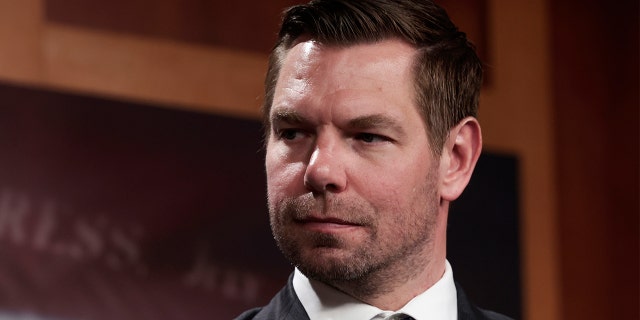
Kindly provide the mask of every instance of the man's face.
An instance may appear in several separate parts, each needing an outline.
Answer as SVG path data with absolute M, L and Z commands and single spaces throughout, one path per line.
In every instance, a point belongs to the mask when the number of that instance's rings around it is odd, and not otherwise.
M 415 49 L 397 39 L 345 47 L 323 46 L 312 41 L 302 42 L 294 46 L 284 58 L 269 117 L 271 123 L 267 146 L 266 165 L 270 219 L 274 236 L 283 253 L 307 276 L 326 282 L 352 280 L 382 270 L 397 269 L 400 259 L 427 263 L 439 200 L 438 185 L 438 162 L 433 159 L 425 126 L 414 101 L 412 66 Z

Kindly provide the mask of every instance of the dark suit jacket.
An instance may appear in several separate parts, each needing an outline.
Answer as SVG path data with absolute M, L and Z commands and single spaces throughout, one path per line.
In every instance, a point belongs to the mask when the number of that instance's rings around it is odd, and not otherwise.
M 256 320 L 308 320 L 309 318 L 297 296 L 293 288 L 292 281 L 293 276 L 290 276 L 287 285 L 279 292 L 274 297 L 269 304 L 263 307 L 249 310 L 243 313 L 234 320 L 247 320 L 251 319 Z M 461 288 L 456 282 L 458 313 L 458 320 L 511 320 L 507 317 L 493 312 L 480 309 L 475 306 L 470 302 Z

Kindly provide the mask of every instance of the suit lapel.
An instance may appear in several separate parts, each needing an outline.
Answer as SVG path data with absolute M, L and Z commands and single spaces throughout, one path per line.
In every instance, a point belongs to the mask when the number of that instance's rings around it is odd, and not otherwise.
M 457 296 L 458 316 L 458 320 L 478 320 L 485 319 L 477 308 L 473 305 L 471 303 L 462 289 L 457 283 L 455 283 L 456 287 Z
M 292 274 L 283 289 L 275 295 L 268 305 L 263 308 L 253 317 L 250 319 L 259 320 L 270 320 L 274 319 L 291 320 L 310 320 L 303 306 L 294 291 L 292 282 L 293 274 Z

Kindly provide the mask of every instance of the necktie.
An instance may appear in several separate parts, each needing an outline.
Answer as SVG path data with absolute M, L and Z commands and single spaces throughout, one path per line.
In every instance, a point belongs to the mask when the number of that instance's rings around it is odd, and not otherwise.
M 404 314 L 399 314 L 398 320 L 415 320 L 414 318 L 408 315 Z
M 396 313 L 398 314 L 393 314 L 385 318 L 385 320 L 415 320 L 414 318 L 410 316 L 403 313 Z

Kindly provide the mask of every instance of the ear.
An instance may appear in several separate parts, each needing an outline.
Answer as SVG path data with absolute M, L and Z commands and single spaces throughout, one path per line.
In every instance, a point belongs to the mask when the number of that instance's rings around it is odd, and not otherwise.
M 449 131 L 449 136 L 445 142 L 440 160 L 440 195 L 443 200 L 451 202 L 459 197 L 467 185 L 470 179 L 482 149 L 482 142 L 481 129 L 477 119 L 471 117 L 467 117 Z

